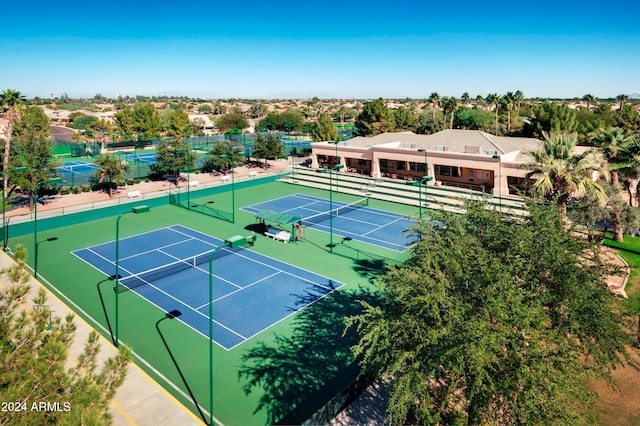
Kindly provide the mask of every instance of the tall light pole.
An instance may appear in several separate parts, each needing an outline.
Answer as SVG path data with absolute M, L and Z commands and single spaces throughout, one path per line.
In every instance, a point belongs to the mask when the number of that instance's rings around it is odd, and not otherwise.
M 419 219 L 422 220 L 422 205 L 423 207 L 422 198 L 422 187 L 425 186 L 425 206 L 428 210 L 428 182 L 433 180 L 433 177 L 429 176 L 425 176 L 416 181 L 407 183 L 413 186 L 419 186 Z
M 502 212 L 502 191 L 501 170 L 501 156 L 499 155 L 494 155 L 493 158 L 498 160 L 498 167 L 499 165 L 498 172 L 498 188 L 500 192 L 499 197 L 499 210 L 501 214 Z M 495 195 L 496 189 L 495 187 L 494 190 L 494 197 Z
M 342 164 L 339 162 L 338 151 L 338 147 L 339 141 L 337 140 L 328 143 L 336 145 L 335 146 L 335 162 L 334 166 L 331 170 L 338 170 L 343 168 L 345 166 L 339 167 Z M 339 180 L 337 175 L 336 180 L 336 191 L 339 192 Z
M 6 219 L 6 199 L 5 201 L 6 191 L 5 193 L 7 175 L 12 172 L 24 171 L 28 169 L 25 167 L 18 167 L 16 168 L 12 168 L 7 170 L 2 173 L 3 184 L 2 185 L 2 215 L 3 237 L 3 250 L 6 250 L 8 243 L 8 233 Z
M 34 252 L 36 252 L 37 242 L 37 213 L 38 197 L 37 192 L 39 186 L 45 183 L 58 183 L 63 180 L 60 178 L 53 178 L 41 180 L 36 183 L 34 187 Z M 37 265 L 37 258 L 34 263 Z M 34 270 L 35 273 L 35 267 Z
M 417 150 L 419 151 L 417 152 L 423 152 L 424 154 L 424 170 L 425 176 L 427 176 L 429 175 L 428 171 L 427 156 L 427 151 L 425 148 L 421 148 Z
M 115 283 L 114 291 L 115 295 L 115 332 L 114 343 L 116 347 L 119 347 L 119 298 L 118 296 L 120 291 L 119 284 L 119 226 L 121 218 L 125 215 L 131 213 L 138 214 L 148 212 L 151 208 L 145 205 L 143 205 L 134 207 L 130 210 L 119 215 L 116 221 L 115 263 L 115 273 L 114 277 Z
M 225 240 L 223 244 L 215 248 L 209 255 L 209 338 L 209 356 L 210 378 L 209 382 L 210 398 L 209 403 L 210 425 L 213 425 L 213 344 L 213 279 L 213 259 L 216 253 L 221 249 L 227 247 L 232 248 L 253 245 L 255 242 L 255 237 L 252 236 L 248 237 L 235 236 Z
M 232 180 L 231 178 L 232 188 L 232 216 L 231 223 L 235 223 L 235 185 L 234 170 L 234 166 L 235 158 L 243 154 L 233 154 L 229 155 L 225 154 L 222 154 L 218 157 L 230 160 L 231 174 Z
M 38 276 L 38 255 L 39 251 L 38 249 L 40 244 L 44 242 L 49 242 L 53 241 L 58 240 L 58 237 L 52 237 L 45 240 L 39 241 L 36 243 L 35 248 L 34 269 L 34 276 L 37 280 Z
M 332 191 L 333 193 L 332 187 L 333 183 L 332 182 L 332 177 L 333 173 L 345 167 L 341 164 L 334 166 L 329 169 L 318 169 L 317 172 L 322 173 L 329 173 L 330 177 L 330 186 L 329 190 L 330 194 L 329 202 L 330 200 L 329 211 L 329 216 L 330 238 L 330 242 L 328 246 L 331 254 L 334 246 L 333 241 L 333 198 Z
M 182 149 L 178 149 L 174 152 L 182 154 L 186 151 L 187 157 L 187 168 L 183 169 L 187 174 L 188 185 L 187 188 L 187 207 L 189 210 L 191 205 L 190 202 L 190 173 L 195 170 L 191 167 L 192 165 L 190 147 L 187 143 L 187 148 L 186 150 Z M 186 141 L 186 136 L 185 139 Z M 177 180 L 176 183 L 178 182 Z

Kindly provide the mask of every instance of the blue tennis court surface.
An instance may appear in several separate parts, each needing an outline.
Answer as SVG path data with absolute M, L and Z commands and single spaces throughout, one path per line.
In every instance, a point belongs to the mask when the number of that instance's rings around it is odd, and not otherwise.
M 154 164 L 157 163 L 157 157 L 155 153 L 145 153 L 141 154 L 131 153 L 119 153 L 120 157 L 124 160 L 131 162 L 138 162 L 150 164 Z
M 99 168 L 99 167 L 92 163 L 83 162 L 79 161 L 67 161 L 69 162 L 64 162 L 64 166 L 58 167 L 59 172 L 64 175 L 78 174 L 82 174 L 91 173 Z
M 221 346 L 229 350 L 326 295 L 344 284 L 243 248 L 230 248 L 224 247 L 217 252 L 213 261 L 213 338 Z M 121 291 L 132 291 L 167 312 L 178 310 L 181 314 L 178 319 L 203 335 L 209 338 L 209 255 L 217 247 L 223 244 L 222 240 L 179 225 L 175 225 L 146 233 L 121 239 L 119 247 L 119 266 Z M 108 276 L 115 276 L 115 241 L 75 251 L 72 253 Z
M 400 252 L 404 251 L 416 243 L 416 235 L 408 230 L 415 225 L 415 222 L 401 215 L 394 213 L 362 206 L 351 210 L 350 204 L 334 201 L 332 206 L 334 211 L 338 208 L 338 213 L 333 215 L 332 223 L 334 236 L 346 237 Z M 330 232 L 329 213 L 331 209 L 329 200 L 300 194 L 296 194 L 241 208 L 246 212 L 256 213 L 264 209 L 271 210 L 302 218 L 303 225 L 326 232 Z

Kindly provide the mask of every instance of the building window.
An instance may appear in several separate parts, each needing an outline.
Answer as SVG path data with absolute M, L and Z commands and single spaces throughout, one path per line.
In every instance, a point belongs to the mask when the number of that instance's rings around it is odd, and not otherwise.
M 438 165 L 440 166 L 436 166 L 436 174 L 443 176 L 456 177 L 461 177 L 461 169 L 458 167 L 447 166 L 443 165 Z

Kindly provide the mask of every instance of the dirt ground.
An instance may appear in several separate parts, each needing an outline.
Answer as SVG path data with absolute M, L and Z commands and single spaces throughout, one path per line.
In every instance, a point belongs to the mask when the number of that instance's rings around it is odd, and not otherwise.
M 598 395 L 595 411 L 597 415 L 597 423 L 603 425 L 629 426 L 636 425 L 640 425 L 640 371 L 628 366 L 613 371 L 613 379 L 615 384 L 615 388 L 610 387 L 604 380 L 595 381 L 590 384 L 589 389 L 596 392 Z M 640 363 L 640 350 L 633 348 L 628 348 L 629 351 L 635 361 Z

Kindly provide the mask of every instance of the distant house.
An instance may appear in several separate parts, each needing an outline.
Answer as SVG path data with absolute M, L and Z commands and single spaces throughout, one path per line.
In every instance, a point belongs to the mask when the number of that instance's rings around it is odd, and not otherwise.
M 342 172 L 363 174 L 376 178 L 386 177 L 407 180 L 414 180 L 426 176 L 434 177 L 434 184 L 455 186 L 502 195 L 507 195 L 509 190 L 524 189 L 527 184 L 525 177 L 529 171 L 520 167 L 532 159 L 525 152 L 541 148 L 542 142 L 534 138 L 506 137 L 495 136 L 482 131 L 468 130 L 447 130 L 430 135 L 419 135 L 412 132 L 386 133 L 371 137 L 358 137 L 337 143 L 321 142 L 312 144 L 312 168 L 328 168 L 338 165 L 344 165 Z

